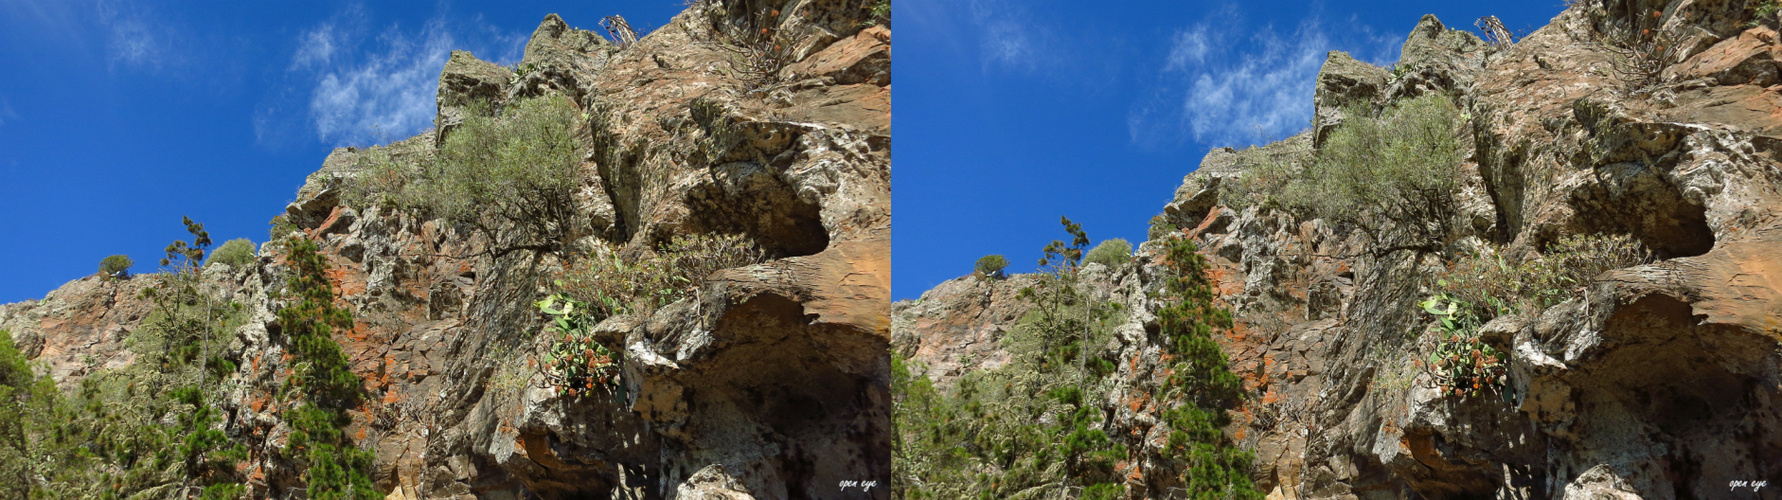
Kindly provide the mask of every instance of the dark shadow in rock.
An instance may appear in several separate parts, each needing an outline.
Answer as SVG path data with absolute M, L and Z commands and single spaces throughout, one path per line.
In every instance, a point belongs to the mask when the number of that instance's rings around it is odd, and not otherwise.
M 753 162 L 732 162 L 710 168 L 711 175 L 704 183 L 691 189 L 686 196 L 686 203 L 693 213 L 688 222 L 693 232 L 729 232 L 739 228 L 773 258 L 813 255 L 829 247 L 829 234 L 820 221 L 820 205 L 802 200 L 791 185 L 765 167 Z
M 777 295 L 760 294 L 726 312 L 714 332 L 720 345 L 689 386 L 703 388 L 692 396 L 691 417 L 687 426 L 700 459 L 723 460 L 729 468 L 761 471 L 748 475 L 747 486 L 757 498 L 837 498 L 840 481 L 882 480 L 890 475 L 889 435 L 874 422 L 888 422 L 888 383 L 880 378 L 888 375 L 885 344 L 842 325 L 815 323 L 799 303 Z M 889 498 L 889 488 L 878 488 L 859 498 Z
M 1579 214 L 1573 222 L 1581 233 L 1625 233 L 1634 235 L 1662 259 L 1704 255 L 1715 245 L 1715 235 L 1707 223 L 1705 207 L 1687 202 L 1677 188 L 1661 178 L 1655 170 L 1637 162 L 1611 164 L 1598 168 L 1597 183 L 1574 191 L 1571 202 Z

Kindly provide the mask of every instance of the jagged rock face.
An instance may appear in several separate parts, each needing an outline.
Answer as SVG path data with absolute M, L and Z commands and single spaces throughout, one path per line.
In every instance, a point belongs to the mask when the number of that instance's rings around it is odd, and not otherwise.
M 702 2 L 624 50 L 551 14 L 532 36 L 521 64 L 523 75 L 456 51 L 443 70 L 438 98 L 441 129 L 375 151 L 398 161 L 430 157 L 469 111 L 551 93 L 563 93 L 592 118 L 579 130 L 587 152 L 566 254 L 492 253 L 490 235 L 383 206 L 349 206 L 343 196 L 370 150 L 337 148 L 299 192 L 285 214 L 304 235 L 319 242 L 340 302 L 354 313 L 355 326 L 334 335 L 369 391 L 346 433 L 377 453 L 376 480 L 394 498 L 831 498 L 841 482 L 883 480 L 890 469 L 889 391 L 889 29 L 866 26 L 867 8 L 841 2 L 799 2 L 774 15 L 777 28 L 807 34 L 771 80 L 743 81 L 741 56 L 713 27 L 759 10 Z M 568 256 L 596 245 L 616 245 L 624 255 L 643 255 L 679 233 L 742 233 L 770 253 L 767 263 L 720 272 L 692 296 L 645 317 L 611 317 L 595 329 L 624 347 L 626 396 L 562 397 L 526 360 L 549 344 L 542 315 L 534 306 Z M 250 445 L 249 486 L 255 496 L 282 496 L 302 487 L 300 468 L 277 457 L 291 430 L 276 416 L 284 403 L 276 395 L 291 371 L 281 345 L 275 312 L 283 303 L 284 249 L 275 241 L 246 269 L 213 268 L 207 275 L 228 297 L 248 305 L 249 322 L 238 330 L 230 354 L 243 362 L 229 385 L 228 433 Z M 71 283 L 40 301 L 0 306 L 0 322 L 65 385 L 96 368 L 132 362 L 120 339 L 147 314 L 148 303 L 133 298 L 146 281 L 91 278 Z M 621 154 L 600 155 L 596 139 L 622 146 Z
M 1002 279 L 986 277 L 976 273 L 942 283 L 913 301 L 900 301 L 892 305 L 893 346 L 901 357 L 922 361 L 922 374 L 942 386 L 950 386 L 953 381 L 972 370 L 994 370 L 1010 362 L 1010 355 L 999 343 L 1003 335 L 1015 326 L 1030 308 L 1029 302 L 1016 298 L 1019 291 L 1036 283 L 1032 275 L 1015 275 Z
M 1319 77 L 1315 130 L 1256 150 L 1215 149 L 1163 210 L 1167 219 L 1199 242 L 1236 325 L 1221 342 L 1253 397 L 1239 408 L 1228 435 L 1257 453 L 1257 486 L 1279 498 L 1724 498 L 1730 481 L 1763 480 L 1782 472 L 1782 424 L 1776 404 L 1782 396 L 1782 267 L 1782 177 L 1776 142 L 1782 98 L 1774 84 L 1776 34 L 1767 26 L 1747 27 L 1749 11 L 1740 3 L 1687 1 L 1580 2 L 1525 39 L 1499 49 L 1427 17 L 1415 29 L 1394 75 L 1335 53 Z M 1344 105 L 1381 105 L 1430 92 L 1450 94 L 1468 116 L 1461 217 L 1471 218 L 1440 255 L 1401 251 L 1376 255 L 1361 238 L 1339 227 L 1254 206 L 1235 211 L 1220 200 L 1221 186 L 1260 156 L 1299 162 L 1317 153 L 1314 139 L 1338 122 Z M 1509 355 L 1509 390 L 1476 398 L 1439 393 L 1429 375 L 1411 366 L 1435 325 L 1417 306 L 1447 258 L 1490 243 L 1512 258 L 1539 250 L 1563 234 L 1629 233 L 1658 254 L 1660 262 L 1604 273 L 1565 303 L 1496 319 L 1482 329 L 1481 339 Z M 994 360 L 999 352 L 983 345 L 1002 324 L 987 312 L 1016 309 L 974 278 L 961 278 L 894 309 L 900 349 L 942 379 L 970 368 L 960 360 Z M 1656 88 L 1632 89 L 1613 69 L 1617 55 L 1586 39 L 1590 33 L 1630 25 L 1655 10 L 1683 42 Z M 1105 402 L 1114 435 L 1148 427 L 1145 402 Z M 1144 378 L 1145 336 L 1121 336 L 1121 352 L 1138 356 L 1113 376 L 1120 385 Z M 1127 281 L 1106 277 L 1089 287 L 1132 294 L 1156 285 L 1141 269 Z M 1164 498 L 1146 478 L 1127 483 L 1137 496 Z M 1163 472 L 1134 466 L 1121 472 L 1147 476 Z
M 26 357 L 47 364 L 48 374 L 64 387 L 94 371 L 126 365 L 134 361 L 134 354 L 125 349 L 123 343 L 132 327 L 146 318 L 152 308 L 150 302 L 137 298 L 141 290 L 152 285 L 152 278 L 139 276 L 123 279 L 115 279 L 96 274 L 70 282 L 46 295 L 43 299 L 0 305 L 0 330 L 10 331 L 17 346 Z

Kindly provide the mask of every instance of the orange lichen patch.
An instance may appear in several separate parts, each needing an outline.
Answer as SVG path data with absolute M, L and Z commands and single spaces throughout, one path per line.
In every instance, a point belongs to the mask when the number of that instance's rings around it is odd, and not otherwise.
M 1214 205 L 1208 212 L 1201 222 L 1194 228 L 1186 232 L 1190 238 L 1196 239 L 1217 220 L 1217 216 L 1225 210 L 1223 206 Z
M 401 401 L 401 396 L 399 392 L 400 391 L 392 390 L 386 392 L 384 396 L 380 401 L 384 404 L 393 404 Z
M 256 412 L 260 412 L 267 406 L 268 400 L 264 395 L 254 394 L 256 395 L 251 396 L 248 402 L 249 407 Z
M 356 270 L 341 266 L 332 266 L 324 272 L 337 291 L 339 300 L 364 293 L 366 289 L 366 282 Z
M 367 323 L 362 321 L 355 321 L 353 325 L 345 334 L 347 338 L 355 341 L 364 342 L 370 340 L 372 334 L 376 332 L 376 329 Z
M 1225 331 L 1224 335 L 1228 340 L 1236 342 L 1243 342 L 1249 340 L 1249 328 L 1247 324 L 1243 322 L 1234 322 L 1232 327 Z
M 1135 397 L 1130 399 L 1128 406 L 1131 411 L 1138 412 L 1149 400 L 1149 394 L 1141 393 Z
M 261 362 L 263 358 L 263 354 L 256 354 L 251 362 L 251 372 L 259 372 Z
M 1263 396 L 1260 401 L 1264 404 L 1271 404 L 1279 401 L 1280 399 L 1279 394 L 1271 387 Z

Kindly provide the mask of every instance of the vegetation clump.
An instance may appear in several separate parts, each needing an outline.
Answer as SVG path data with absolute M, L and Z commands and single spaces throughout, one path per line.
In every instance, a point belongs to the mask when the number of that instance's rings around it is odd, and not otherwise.
M 235 268 L 240 268 L 254 262 L 256 250 L 254 245 L 248 238 L 237 238 L 226 242 L 217 248 L 212 254 L 208 262 L 220 262 Z
M 1521 261 L 1513 261 L 1488 248 L 1458 259 L 1437 279 L 1437 287 L 1482 321 L 1521 311 L 1545 309 L 1576 296 L 1578 290 L 1606 271 L 1650 263 L 1655 256 L 1631 235 L 1568 235 L 1560 238 L 1547 246 L 1546 251 Z
M 1546 309 L 1577 296 L 1583 287 L 1605 271 L 1653 262 L 1653 255 L 1629 235 L 1574 235 L 1560 238 L 1541 253 L 1521 262 L 1513 262 L 1490 249 L 1460 258 L 1435 281 L 1440 292 L 1420 303 L 1420 308 L 1440 321 L 1427 359 L 1415 360 L 1415 365 L 1429 375 L 1443 394 L 1470 397 L 1494 393 L 1509 400 L 1506 365 L 1510 356 L 1480 339 L 1482 325 L 1499 316 Z
M 436 155 L 394 155 L 385 148 L 370 149 L 360 159 L 363 169 L 344 190 L 347 203 L 361 206 L 384 205 L 413 209 L 427 215 L 466 225 L 497 239 L 491 251 L 499 255 L 516 250 L 555 251 L 576 234 L 574 194 L 581 177 L 581 142 L 575 135 L 581 115 L 574 102 L 559 94 L 551 94 L 511 104 L 499 112 L 485 107 L 467 113 L 464 123 L 444 140 Z
M 1123 498 L 1128 494 L 1123 468 L 1141 460 L 1171 464 L 1169 472 L 1146 470 L 1145 474 L 1175 474 L 1158 481 L 1187 489 L 1187 498 L 1261 498 L 1248 479 L 1250 457 L 1223 437 L 1218 427 L 1229 422 L 1225 409 L 1243 396 L 1240 383 L 1229 371 L 1223 351 L 1210 339 L 1215 328 L 1230 327 L 1230 314 L 1214 304 L 1205 262 L 1186 238 L 1171 239 L 1167 252 L 1172 277 L 1158 298 L 1169 304 L 1159 312 L 1166 380 L 1152 382 L 1151 396 L 1170 431 L 1167 444 L 1157 446 L 1129 438 L 1114 428 L 1113 409 L 1106 404 L 1112 385 L 1107 378 L 1119 369 L 1111 343 L 1113 327 L 1124 320 L 1120 304 L 1095 300 L 1077 277 L 1089 240 L 1078 225 L 1062 219 L 1070 238 L 1047 245 L 1036 285 L 1021 293 L 1033 307 L 1002 340 L 1013 358 L 1002 368 L 969 372 L 950 389 L 938 387 L 907 361 L 894 357 L 892 386 L 897 444 L 894 451 L 892 488 L 904 498 Z
M 1469 397 L 1495 392 L 1509 400 L 1506 364 L 1509 356 L 1481 340 L 1479 333 L 1482 324 L 1468 305 L 1446 295 L 1436 295 L 1419 304 L 1423 310 L 1439 319 L 1440 329 L 1435 340 L 1435 347 L 1426 360 L 1415 360 L 1415 366 L 1429 374 L 1442 394 Z
M 101 275 L 108 276 L 119 276 L 133 266 L 133 262 L 128 256 L 119 254 L 108 256 L 102 259 L 98 270 Z
M 1131 261 L 1132 246 L 1129 242 L 1121 238 L 1113 238 L 1102 242 L 1090 250 L 1084 260 L 1088 262 L 1099 263 L 1110 268 L 1118 268 Z
M 297 235 L 285 239 L 286 263 L 292 271 L 285 294 L 289 304 L 277 312 L 287 350 L 292 354 L 293 372 L 286 388 L 300 392 L 306 401 L 280 414 L 293 431 L 284 453 L 304 465 L 309 498 L 360 499 L 372 500 L 382 498 L 371 481 L 372 453 L 358 448 L 341 430 L 352 421 L 346 412 L 361 400 L 364 389 L 360 377 L 352 372 L 347 357 L 332 337 L 333 331 L 353 328 L 352 313 L 335 305 L 333 288 L 327 277 L 327 264 L 314 241 Z
M 1168 219 L 1164 214 L 1157 214 L 1151 218 L 1148 225 L 1147 240 L 1159 240 L 1167 236 L 1180 230 L 1177 226 Z
M 221 431 L 222 416 L 213 405 L 226 393 L 235 364 L 221 349 L 244 319 L 241 305 L 220 300 L 202 281 L 194 258 L 209 245 L 201 225 L 186 220 L 194 239 L 168 246 L 170 271 L 159 275 L 143 293 L 153 306 L 140 327 L 130 332 L 124 343 L 136 356 L 136 362 L 119 368 L 100 368 L 95 364 L 72 392 L 62 393 L 48 376 L 37 376 L 7 332 L 0 331 L 0 495 L 9 498 L 238 498 L 244 489 L 237 464 L 246 458 L 246 449 Z
M 555 294 L 535 304 L 541 311 L 552 317 L 551 347 L 542 359 L 543 373 L 551 382 L 558 395 L 574 398 L 593 395 L 595 390 L 604 390 L 622 402 L 626 396 L 626 389 L 620 378 L 623 349 L 614 349 L 595 339 L 592 330 L 597 323 L 587 305 L 563 294 Z
M 1393 104 L 1376 117 L 1362 109 L 1351 109 L 1349 120 L 1334 130 L 1306 168 L 1283 184 L 1281 198 L 1283 205 L 1300 213 L 1357 228 L 1369 236 L 1381 252 L 1404 248 L 1435 251 L 1455 232 L 1458 203 L 1456 194 L 1462 182 L 1461 145 L 1457 134 L 1461 113 L 1447 97 L 1435 93 Z
M 997 254 L 986 255 L 977 260 L 974 266 L 974 271 L 981 276 L 986 278 L 999 279 L 1005 277 L 1004 271 L 1008 265 L 1008 261 L 1003 255 Z
M 594 323 L 617 314 L 649 314 L 661 307 L 686 297 L 703 285 L 710 275 L 719 270 L 760 263 L 766 256 L 752 241 L 741 235 L 700 234 L 696 235 L 678 235 L 652 253 L 636 258 L 628 258 L 605 248 L 568 265 L 557 282 L 565 296 L 581 304 Z

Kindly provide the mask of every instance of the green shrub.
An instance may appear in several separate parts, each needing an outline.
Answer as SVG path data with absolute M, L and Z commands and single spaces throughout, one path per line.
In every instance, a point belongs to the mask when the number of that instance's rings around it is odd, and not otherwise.
M 336 305 L 334 293 L 326 272 L 328 266 L 316 243 L 306 238 L 293 236 L 286 239 L 286 263 L 292 274 L 283 293 L 288 303 L 276 312 L 288 352 L 293 355 L 293 375 L 288 383 L 303 390 L 310 400 L 330 408 L 346 408 L 357 402 L 363 391 L 362 380 L 351 371 L 349 362 L 338 344 L 333 341 L 332 332 L 350 330 L 354 324 L 351 312 Z
M 1003 255 L 997 254 L 990 254 L 982 257 L 978 259 L 974 267 L 975 271 L 981 276 L 989 278 L 1000 278 L 1005 276 L 1004 271 L 1008 265 L 1008 261 Z
M 1281 191 L 1299 175 L 1301 166 L 1286 159 L 1267 156 L 1263 152 L 1240 151 L 1239 161 L 1242 168 L 1238 173 L 1222 180 L 1218 186 L 1220 203 L 1234 210 L 1241 211 L 1251 206 L 1261 206 L 1273 208 L 1282 208 Z
M 246 458 L 245 447 L 217 429 L 224 415 L 213 405 L 224 396 L 228 382 L 220 379 L 236 369 L 222 347 L 245 318 L 239 305 L 219 300 L 190 263 L 207 245 L 201 225 L 187 221 L 194 240 L 169 247 L 170 272 L 155 275 L 143 294 L 151 303 L 150 313 L 124 340 L 136 361 L 123 367 L 99 369 L 85 376 L 73 391 L 64 395 L 48 377 L 35 377 L 6 334 L 0 331 L 0 498 L 167 498 L 200 495 L 206 498 L 229 498 L 228 493 L 242 491 L 239 462 Z
M 740 235 L 701 234 L 689 236 L 676 236 L 652 254 L 637 258 L 624 258 L 614 252 L 600 251 L 567 265 L 558 282 L 563 294 L 586 306 L 595 323 L 616 314 L 650 314 L 660 307 L 677 301 L 700 288 L 711 274 L 719 270 L 759 263 L 765 259 L 764 253 L 751 241 Z
M 269 241 L 283 241 L 293 233 L 300 230 L 292 220 L 286 215 L 282 214 L 274 217 L 269 221 Z
M 1128 241 L 1120 238 L 1114 238 L 1102 242 L 1090 250 L 1085 258 L 1087 262 L 1099 263 L 1110 268 L 1117 268 L 1131 261 L 1132 246 Z
M 286 238 L 286 263 L 292 273 L 283 292 L 287 305 L 277 311 L 286 348 L 292 355 L 293 374 L 286 388 L 299 390 L 308 402 L 279 414 L 294 429 L 285 452 L 306 462 L 307 491 L 310 498 L 372 500 L 381 498 L 370 479 L 374 454 L 358 448 L 342 429 L 352 421 L 346 412 L 364 398 L 363 381 L 350 367 L 347 357 L 332 337 L 333 331 L 350 329 L 354 325 L 352 313 L 335 304 L 333 287 L 327 276 L 328 265 L 315 242 L 299 235 Z
M 209 262 L 220 262 L 239 269 L 253 262 L 256 257 L 256 247 L 248 238 L 237 238 L 226 242 L 215 250 L 210 257 Z
M 1654 256 L 1639 241 L 1628 235 L 1574 235 L 1561 238 L 1548 246 L 1545 253 L 1521 262 L 1512 262 L 1488 248 L 1479 253 L 1458 258 L 1437 280 L 1437 286 L 1449 297 L 1471 309 L 1470 313 L 1484 321 L 1517 311 L 1545 309 L 1576 296 L 1577 291 L 1603 272 L 1653 262 Z
M 1446 96 L 1432 94 L 1397 103 L 1375 118 L 1362 108 L 1349 109 L 1349 120 L 1334 130 L 1307 168 L 1281 190 L 1281 204 L 1307 215 L 1358 228 L 1370 236 L 1381 251 L 1399 248 L 1437 249 L 1454 231 L 1458 203 L 1455 196 L 1462 180 L 1461 145 L 1458 137 L 1459 111 Z
M 432 159 L 424 157 L 417 159 L 406 154 L 400 161 L 391 150 L 399 145 L 391 145 L 370 148 L 360 152 L 355 161 L 359 172 L 341 185 L 341 204 L 362 209 L 374 206 L 391 206 L 400 207 L 413 205 L 418 201 L 413 199 L 420 192 L 408 190 L 410 182 L 420 175 L 421 164 Z
M 111 276 L 126 271 L 133 266 L 133 262 L 127 255 L 113 255 L 103 258 L 99 266 L 99 273 L 106 276 Z
M 1478 335 L 1482 324 L 1469 305 L 1446 295 L 1436 295 L 1419 304 L 1423 310 L 1439 319 L 1441 326 L 1428 360 L 1415 360 L 1415 366 L 1431 376 L 1441 394 L 1446 395 L 1473 397 L 1491 393 L 1499 394 L 1509 401 L 1506 365 L 1508 356 L 1482 341 Z
M 1180 230 L 1176 225 L 1171 222 L 1164 214 L 1157 214 L 1152 217 L 1149 222 L 1147 236 L 1147 240 L 1159 240 Z
M 455 222 L 467 224 L 497 239 L 493 251 L 500 254 L 519 249 L 555 251 L 575 234 L 573 222 L 576 205 L 573 198 L 581 176 L 581 145 L 574 132 L 580 114 L 574 103 L 564 96 L 554 94 L 513 103 L 498 117 L 485 112 L 469 112 L 463 124 L 446 138 L 435 158 L 421 160 L 417 169 L 398 162 L 368 158 L 373 164 L 365 173 L 359 189 L 363 198 L 374 198 L 373 193 L 389 193 L 380 199 Z
M 595 390 L 604 390 L 620 402 L 626 399 L 626 387 L 622 382 L 622 349 L 611 348 L 594 338 L 592 331 L 597 322 L 588 306 L 564 294 L 555 294 L 535 304 L 541 311 L 553 317 L 550 350 L 543 356 L 544 374 L 551 379 L 555 391 L 560 395 L 574 398 L 594 395 Z
M 1057 264 L 1020 295 L 1034 306 L 1002 340 L 1012 359 L 999 369 L 973 371 L 958 379 L 949 391 L 938 387 L 902 358 L 892 356 L 894 438 L 892 496 L 914 499 L 990 498 L 1124 498 L 1127 494 L 1119 464 L 1146 462 L 1145 475 L 1173 474 L 1186 489 L 1181 498 L 1261 498 L 1249 478 L 1251 456 L 1222 435 L 1220 428 L 1230 423 L 1226 408 L 1242 397 L 1242 387 L 1212 335 L 1215 329 L 1231 327 L 1230 313 L 1214 305 L 1215 293 L 1205 272 L 1208 265 L 1186 237 L 1167 242 L 1168 281 L 1156 299 L 1166 303 L 1158 315 L 1166 363 L 1157 372 L 1171 374 L 1148 395 L 1163 408 L 1161 423 L 1167 425 L 1168 444 L 1160 450 L 1137 452 L 1126 445 L 1138 438 L 1110 426 L 1115 409 L 1107 405 L 1109 386 L 1103 379 L 1118 369 L 1111 343 L 1113 327 L 1124 321 L 1116 304 L 1095 302 L 1077 289 L 1075 258 L 1088 243 L 1079 227 L 1064 220 L 1073 242 L 1056 241 L 1045 249 L 1047 264 Z
M 1164 263 L 1169 272 L 1163 289 L 1155 296 L 1166 304 L 1156 312 L 1159 329 L 1165 340 L 1167 384 L 1157 389 L 1153 399 L 1160 401 L 1179 400 L 1183 402 L 1164 412 L 1163 419 L 1169 426 L 1166 458 L 1180 471 L 1187 498 L 1235 498 L 1260 499 L 1263 495 L 1255 490 L 1248 474 L 1253 456 L 1224 437 L 1220 430 L 1231 422 L 1227 411 L 1244 397 L 1241 380 L 1230 370 L 1228 357 L 1213 338 L 1214 332 L 1233 327 L 1231 312 L 1216 303 L 1217 291 L 1208 275 L 1209 264 L 1191 239 L 1177 238 L 1168 241 L 1164 249 Z

